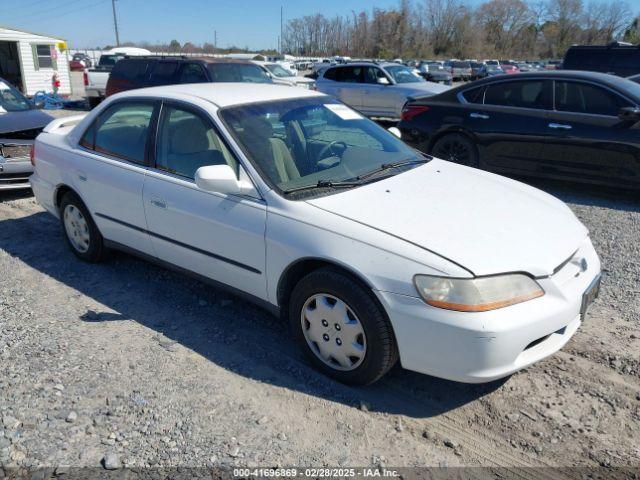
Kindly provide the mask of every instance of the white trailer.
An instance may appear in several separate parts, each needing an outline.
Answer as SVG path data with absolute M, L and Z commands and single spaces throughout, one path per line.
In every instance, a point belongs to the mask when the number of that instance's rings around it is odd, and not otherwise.
M 68 95 L 72 94 L 66 41 L 62 39 L 0 26 L 0 76 L 10 83 L 14 85 L 26 95 L 31 96 L 40 91 L 52 92 L 53 88 L 52 78 L 56 73 L 60 84 L 58 93 L 62 95 Z

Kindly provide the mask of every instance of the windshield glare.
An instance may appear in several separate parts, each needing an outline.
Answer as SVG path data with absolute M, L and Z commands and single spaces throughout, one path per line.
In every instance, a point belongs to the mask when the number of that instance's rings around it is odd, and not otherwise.
M 266 67 L 271 73 L 277 77 L 283 78 L 286 77 L 292 77 L 293 75 L 292 73 L 281 66 L 277 64 L 267 64 Z
M 231 132 L 251 160 L 268 182 L 282 191 L 302 187 L 315 185 L 320 181 L 340 182 L 357 180 L 358 176 L 377 170 L 384 164 L 408 160 L 423 160 L 422 156 L 407 146 L 391 133 L 342 104 L 332 99 L 323 97 L 252 104 L 222 109 L 221 116 Z M 390 174 L 399 172 L 392 169 Z
M 392 66 L 386 66 L 385 69 L 387 73 L 391 75 L 395 82 L 399 84 L 408 83 L 415 83 L 424 82 L 425 80 L 421 77 L 417 75 L 409 68 L 405 66 L 399 65 Z
M 7 83 L 0 80 L 0 107 L 1 107 L 8 112 L 13 112 L 31 110 L 31 103 L 16 89 Z

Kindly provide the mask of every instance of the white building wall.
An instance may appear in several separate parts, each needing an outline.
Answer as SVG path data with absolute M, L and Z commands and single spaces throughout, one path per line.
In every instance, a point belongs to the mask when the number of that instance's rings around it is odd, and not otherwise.
M 57 44 L 63 42 L 63 40 L 22 31 L 0 28 L 0 41 L 4 41 L 17 42 L 20 59 L 22 73 L 24 93 L 29 96 L 33 95 L 38 91 L 45 90 L 43 91 L 52 92 L 52 77 L 54 72 L 54 68 L 41 68 L 37 70 L 35 68 L 32 45 L 47 45 L 54 46 L 57 53 L 56 68 L 61 84 L 58 93 L 62 95 L 71 95 L 71 86 L 68 53 L 60 51 Z

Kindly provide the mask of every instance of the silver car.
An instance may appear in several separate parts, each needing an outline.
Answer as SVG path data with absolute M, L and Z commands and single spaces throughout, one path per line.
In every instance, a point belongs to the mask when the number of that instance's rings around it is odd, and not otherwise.
M 53 118 L 40 110 L 35 109 L 29 100 L 10 84 L 0 78 L 0 191 L 24 188 L 30 188 L 28 177 L 33 173 L 33 167 L 30 161 L 30 152 L 34 139 Z
M 316 81 L 317 90 L 333 96 L 367 116 L 399 118 L 403 107 L 409 97 L 422 97 L 434 95 L 449 89 L 450 87 L 426 81 L 414 72 L 412 68 L 395 63 L 355 62 L 342 65 L 336 65 L 326 69 L 319 76 Z

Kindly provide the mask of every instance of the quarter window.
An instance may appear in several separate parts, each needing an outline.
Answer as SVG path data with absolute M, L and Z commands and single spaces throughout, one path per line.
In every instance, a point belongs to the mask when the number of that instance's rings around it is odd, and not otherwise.
M 151 103 L 141 102 L 129 102 L 114 105 L 101 114 L 96 123 L 90 127 L 84 135 L 80 143 L 84 147 L 94 150 L 98 153 L 106 154 L 142 165 L 145 165 L 145 150 L 147 139 L 147 134 L 155 106 Z
M 540 80 L 534 81 L 521 81 L 501 82 L 494 84 L 488 86 L 484 98 L 484 103 L 488 105 L 493 105 L 537 109 L 551 109 L 551 104 L 550 85 L 548 81 Z
M 613 116 L 617 116 L 621 107 L 630 106 L 622 98 L 615 94 L 599 87 L 584 83 L 561 81 L 555 81 L 555 108 L 559 111 L 595 114 Z
M 477 87 L 463 92 L 462 95 L 465 100 L 470 103 L 478 103 L 483 104 L 483 95 L 484 87 Z
M 173 106 L 165 106 L 160 120 L 156 150 L 156 168 L 177 175 L 190 179 L 194 179 L 196 170 L 201 167 L 211 165 L 229 165 L 237 172 L 237 162 L 209 122 L 193 112 Z

